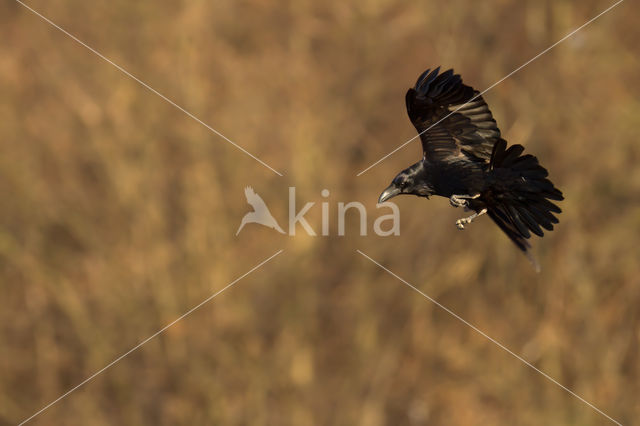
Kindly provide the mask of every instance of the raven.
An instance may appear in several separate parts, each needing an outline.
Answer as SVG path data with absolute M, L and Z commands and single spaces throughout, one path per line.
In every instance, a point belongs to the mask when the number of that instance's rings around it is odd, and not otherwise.
M 547 179 L 548 173 L 539 163 L 536 157 L 530 154 L 523 155 L 524 147 L 518 144 L 507 147 L 507 142 L 503 139 L 490 110 L 478 91 L 462 83 L 461 77 L 452 70 L 439 73 L 440 67 L 432 71 L 428 69 L 418 79 L 414 88 L 409 89 L 405 97 L 408 114 L 421 139 L 424 158 L 398 174 L 380 196 L 379 203 L 401 194 L 409 194 L 429 198 L 430 194 L 449 198 L 451 205 L 474 211 L 473 215 L 458 220 L 455 225 L 461 229 L 478 217 L 486 213 L 529 258 L 538 270 L 537 264 L 529 251 L 530 247 L 528 240 L 532 233 L 543 237 L 542 228 L 551 231 L 558 220 L 553 213 L 561 213 L 561 209 L 549 200 L 563 200 L 563 194 Z

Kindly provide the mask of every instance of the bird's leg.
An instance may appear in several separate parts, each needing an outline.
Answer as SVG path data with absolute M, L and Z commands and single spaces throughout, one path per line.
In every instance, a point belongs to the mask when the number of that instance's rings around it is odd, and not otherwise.
M 468 217 L 459 219 L 456 221 L 456 225 L 458 229 L 463 230 L 465 224 L 470 224 L 473 220 L 487 212 L 487 208 L 484 208 L 478 212 L 475 213 Z
M 455 194 L 450 197 L 450 204 L 454 207 L 464 207 L 468 205 L 468 201 L 467 200 L 471 199 L 475 199 L 479 197 L 480 197 L 481 193 L 478 193 L 474 195 L 469 195 L 465 194 L 461 195 Z

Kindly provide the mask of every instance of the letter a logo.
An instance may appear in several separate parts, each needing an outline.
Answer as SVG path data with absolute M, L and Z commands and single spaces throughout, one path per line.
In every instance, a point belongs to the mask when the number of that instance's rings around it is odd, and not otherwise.
M 285 233 L 270 212 L 262 198 L 250 187 L 245 187 L 245 194 L 248 204 L 253 207 L 253 211 L 248 213 L 243 217 L 239 228 L 236 233 L 236 237 L 244 226 L 249 223 L 256 223 L 274 229 L 283 234 Z

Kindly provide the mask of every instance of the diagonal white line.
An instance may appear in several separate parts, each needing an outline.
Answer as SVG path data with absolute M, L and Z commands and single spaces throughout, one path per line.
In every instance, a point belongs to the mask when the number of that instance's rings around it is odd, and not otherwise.
M 194 120 L 238 149 L 278 175 L 283 177 L 283 174 L 278 171 L 218 131 L 155 89 L 129 72 L 125 69 L 82 41 L 46 17 L 24 3 L 20 0 L 15 1 L 63 33 L 113 66 L 124 74 L 137 82 L 141 85 L 161 98 Z
M 577 394 L 548 375 L 509 349 L 505 346 L 482 331 L 452 311 L 393 272 L 381 264 L 364 253 L 360 250 L 355 250 L 360 254 L 367 259 L 400 281 L 454 317 L 487 339 L 514 357 L 540 374 L 550 381 L 563 389 L 614 423 L 623 426 L 617 421 L 592 404 L 581 397 Z
M 282 249 L 277 252 L 254 267 L 236 279 L 220 290 L 210 296 L 174 320 L 152 335 L 148 337 L 132 348 L 108 364 L 62 395 L 42 408 L 31 416 L 22 421 L 19 425 L 20 426 L 28 422 L 70 394 L 93 379 L 118 362 L 181 320 L 192 313 L 217 296 L 253 272 L 258 269 L 283 252 Z
M 624 1 L 625 0 L 618 0 L 618 1 L 588 21 L 579 27 L 575 29 L 553 44 L 493 84 L 467 101 L 467 103 L 471 102 L 484 94 L 534 61 L 548 52 L 552 49 L 572 36 L 576 33 L 602 16 Z M 411 138 L 357 174 L 358 177 L 377 165 L 434 127 L 455 113 L 460 109 L 464 107 L 462 104 L 460 107 L 454 110 L 415 136 Z

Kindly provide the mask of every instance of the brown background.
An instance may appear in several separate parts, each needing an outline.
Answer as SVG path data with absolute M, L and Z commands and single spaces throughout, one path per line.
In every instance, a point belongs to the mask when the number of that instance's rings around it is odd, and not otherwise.
M 558 229 L 533 243 L 543 269 L 539 275 L 486 217 L 459 233 L 453 223 L 462 213 L 443 199 L 400 198 L 401 237 L 358 237 L 356 220 L 350 220 L 346 237 L 336 236 L 337 201 L 362 201 L 369 210 L 369 232 L 376 217 L 375 200 L 393 176 L 421 156 L 417 141 L 360 177 L 354 175 L 415 134 L 404 110 L 404 92 L 427 66 L 453 67 L 481 91 L 610 5 L 610 1 L 313 1 L 309 0 L 130 1 L 31 0 L 27 3 L 286 175 L 279 177 L 11 0 L 0 4 L 0 386 L 0 424 L 16 424 L 281 248 L 284 253 L 33 420 L 40 425 L 181 424 L 331 425 L 436 424 L 608 424 L 606 419 L 356 253 L 359 248 L 619 421 L 630 424 L 640 417 L 640 274 L 638 240 L 640 229 L 640 98 L 638 5 L 627 1 L 485 95 L 506 138 L 538 156 L 566 197 Z M 234 235 L 247 206 L 242 190 L 252 184 L 284 227 L 287 215 L 287 187 L 296 185 L 299 203 L 323 201 L 320 190 L 330 189 L 332 237 L 284 236 L 255 224 Z M 320 208 L 317 203 L 308 218 L 319 230 Z

